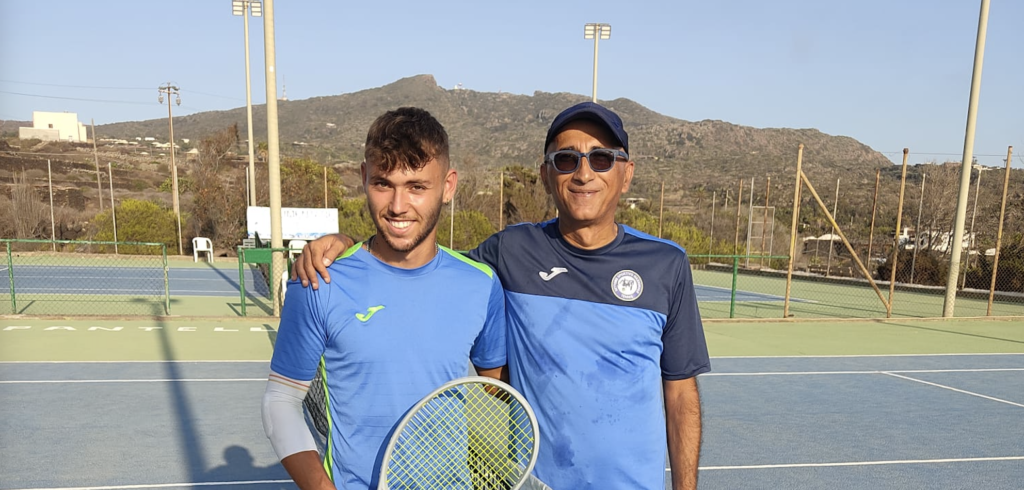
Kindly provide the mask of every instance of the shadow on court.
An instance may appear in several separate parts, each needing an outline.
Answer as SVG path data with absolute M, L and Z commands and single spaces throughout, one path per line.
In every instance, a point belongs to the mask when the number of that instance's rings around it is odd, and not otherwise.
M 240 482 L 239 488 L 254 489 L 295 489 L 293 484 L 276 482 L 275 480 L 291 480 L 280 463 L 264 467 L 253 466 L 254 459 L 249 449 L 238 445 L 229 446 L 224 451 L 224 464 L 207 470 L 207 459 L 200 434 L 196 422 L 198 418 L 193 408 L 194 404 L 185 389 L 187 383 L 177 382 L 167 383 L 172 406 L 173 419 L 177 425 L 178 446 L 185 459 L 180 462 L 189 477 L 191 483 L 200 484 L 210 482 Z M 158 329 L 162 359 L 166 361 L 177 361 L 174 349 L 167 332 L 169 324 L 161 318 L 162 310 L 158 305 L 151 305 Z M 166 379 L 177 380 L 185 378 L 180 371 L 178 363 L 174 362 L 163 362 L 164 375 Z M 265 325 L 272 343 L 276 342 L 276 331 L 272 331 L 269 325 Z M 255 488 L 252 482 L 262 482 Z M 252 410 L 258 410 L 259 406 L 254 406 Z M 217 485 L 223 489 L 225 485 Z
M 1023 340 L 1005 338 L 971 333 L 932 327 L 927 327 L 919 325 L 913 325 L 897 323 L 889 323 L 890 326 L 929 331 L 942 333 L 946 334 L 963 336 L 993 340 L 1020 344 L 1024 344 Z
M 272 348 L 276 347 L 276 343 L 278 332 L 269 324 L 263 324 L 262 326 L 265 328 Z
M 223 269 L 218 268 L 207 262 L 202 262 L 206 267 L 214 272 L 219 276 L 226 282 L 237 292 L 241 287 L 238 281 L 239 277 L 233 277 L 230 275 L 225 273 Z
M 259 485 L 259 489 L 295 489 L 294 484 L 277 482 L 277 480 L 285 480 L 290 479 L 279 464 L 268 467 L 258 467 L 253 465 L 254 459 L 248 449 L 237 445 L 226 448 L 223 455 L 225 463 L 206 472 L 198 482 L 212 483 L 231 482 L 267 482 Z M 251 483 L 245 488 L 252 488 Z

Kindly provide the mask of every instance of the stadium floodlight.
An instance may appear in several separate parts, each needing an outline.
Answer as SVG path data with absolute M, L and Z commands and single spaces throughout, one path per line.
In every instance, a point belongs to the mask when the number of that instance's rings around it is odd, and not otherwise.
M 610 24 L 602 23 L 585 23 L 584 39 L 594 39 L 594 61 L 593 78 L 592 101 L 597 103 L 597 82 L 598 60 L 598 43 L 599 39 L 605 40 L 610 39 L 611 29 Z
M 248 206 L 256 206 L 256 188 L 253 137 L 253 124 L 251 92 L 249 22 L 247 14 L 251 11 L 252 17 L 262 17 L 262 5 L 261 1 L 232 0 L 232 12 L 234 16 L 244 16 L 245 77 L 247 112 L 247 140 L 249 164 L 249 178 L 248 189 L 249 199 Z

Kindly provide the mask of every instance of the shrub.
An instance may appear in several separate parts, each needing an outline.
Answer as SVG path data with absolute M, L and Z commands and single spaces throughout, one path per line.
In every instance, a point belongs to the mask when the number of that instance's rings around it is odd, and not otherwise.
M 117 237 L 118 242 L 152 242 L 165 244 L 169 250 L 177 251 L 177 225 L 174 211 L 160 207 L 156 202 L 126 199 L 116 205 Z M 95 216 L 92 222 L 96 241 L 114 241 L 114 228 L 109 209 Z M 160 254 L 159 250 L 153 247 L 121 246 L 119 252 L 127 254 Z
M 452 232 L 451 214 L 446 210 L 438 221 L 437 230 L 437 239 L 439 243 L 446 246 L 450 244 L 456 249 L 473 249 L 496 231 L 491 223 L 482 212 L 473 210 L 456 211 L 454 223 L 454 241 L 451 240 Z
M 945 284 L 948 272 L 948 265 L 944 259 L 944 256 L 933 250 L 918 250 L 916 260 L 913 259 L 913 251 L 900 248 L 897 258 L 896 282 L 911 282 L 911 273 L 913 269 L 913 283 L 918 284 L 939 286 Z M 877 270 L 877 279 L 890 280 L 892 269 L 891 256 L 884 263 L 880 264 Z
M 340 232 L 348 235 L 358 242 L 366 239 L 376 233 L 376 228 L 370 216 L 364 196 L 359 198 L 342 199 L 339 203 L 338 209 L 339 229 Z

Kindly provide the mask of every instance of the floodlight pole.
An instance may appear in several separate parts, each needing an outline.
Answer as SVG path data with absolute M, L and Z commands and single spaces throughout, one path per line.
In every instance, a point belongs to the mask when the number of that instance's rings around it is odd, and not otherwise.
M 168 114 L 169 126 L 169 136 L 170 154 L 172 174 L 172 200 L 173 210 L 176 216 L 177 228 L 177 238 L 179 255 L 183 255 L 183 238 L 181 232 L 181 220 L 179 200 L 178 179 L 175 158 L 173 131 L 173 118 L 172 113 L 171 94 L 175 95 L 176 103 L 180 105 L 179 87 L 169 84 L 157 88 L 161 95 L 158 99 L 163 104 L 163 94 L 167 95 Z
M 280 158 L 279 149 L 278 114 L 276 87 L 276 61 L 273 0 L 264 0 L 263 6 L 264 28 L 266 96 L 267 115 L 268 177 L 271 232 L 271 246 L 275 249 L 283 248 L 281 206 Z M 285 270 L 286 265 L 282 251 L 272 251 L 272 269 L 275 276 L 268 278 L 273 292 L 273 316 L 280 316 L 282 297 L 281 283 L 276 276 Z
M 973 151 L 977 114 L 977 106 L 980 89 L 990 0 L 982 0 L 980 11 L 970 95 L 961 174 L 961 179 L 958 197 L 947 281 L 942 316 L 947 317 L 953 317 L 961 257 L 962 246 L 970 179 L 973 157 Z
M 594 38 L 594 55 L 593 70 L 592 93 L 592 102 L 597 102 L 597 84 L 598 64 L 599 36 L 595 35 Z
M 249 166 L 249 172 L 248 187 L 249 193 L 248 206 L 256 206 L 256 193 L 253 133 L 253 124 L 251 92 L 249 25 L 248 18 L 251 7 L 254 18 L 261 16 L 261 5 L 260 1 L 232 0 L 233 14 L 243 16 L 244 22 L 245 66 L 247 117 L 247 135 Z
M 603 23 L 589 23 L 585 25 L 585 39 L 594 39 L 594 60 L 593 71 L 592 102 L 597 103 L 597 84 L 598 62 L 598 43 L 599 39 L 610 39 L 611 25 Z

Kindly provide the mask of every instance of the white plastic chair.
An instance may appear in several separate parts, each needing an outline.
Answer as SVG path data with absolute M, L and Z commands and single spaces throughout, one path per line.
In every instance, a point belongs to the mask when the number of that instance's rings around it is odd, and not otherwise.
M 194 258 L 194 262 L 198 262 L 199 254 L 202 252 L 207 252 L 208 262 L 213 262 L 213 249 L 212 242 L 210 239 L 203 237 L 196 237 L 192 239 Z
M 289 241 L 289 250 L 288 254 L 289 258 L 289 261 L 294 261 L 294 257 L 302 253 L 303 247 L 308 243 L 304 240 L 300 240 L 297 239 Z

